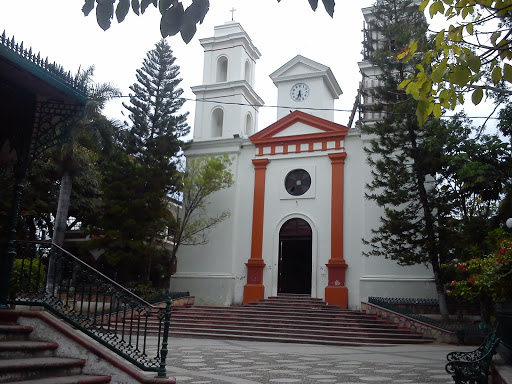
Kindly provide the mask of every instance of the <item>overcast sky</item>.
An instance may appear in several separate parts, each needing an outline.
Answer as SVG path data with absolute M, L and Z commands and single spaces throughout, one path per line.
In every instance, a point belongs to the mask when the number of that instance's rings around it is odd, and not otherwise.
M 231 8 L 235 7 L 234 20 L 240 23 L 263 56 L 256 63 L 255 90 L 269 107 L 277 104 L 277 89 L 269 78 L 270 74 L 298 54 L 314 60 L 331 68 L 341 87 L 343 93 L 335 103 L 335 109 L 348 110 L 352 109 L 360 78 L 357 62 L 361 60 L 363 19 L 361 8 L 372 5 L 374 0 L 336 0 L 334 18 L 329 17 L 320 3 L 316 12 L 312 11 L 307 0 L 283 0 L 279 3 L 275 0 L 211 0 L 210 10 L 192 41 L 186 46 L 179 35 L 167 39 L 181 69 L 183 96 L 190 99 L 195 98 L 189 87 L 202 84 L 203 62 L 203 49 L 197 39 L 213 36 L 214 27 L 231 20 Z M 130 12 L 124 22 L 119 24 L 114 20 L 110 29 L 104 32 L 97 24 L 94 12 L 86 18 L 81 11 L 83 0 L 28 0 L 4 1 L 0 13 L 0 29 L 5 29 L 7 35 L 12 36 L 43 56 L 62 65 L 74 74 L 79 67 L 86 68 L 94 64 L 96 70 L 94 79 L 98 82 L 109 82 L 119 87 L 125 96 L 129 93 L 128 87 L 135 81 L 135 70 L 140 68 L 147 51 L 151 50 L 160 38 L 159 25 L 160 15 L 156 8 L 150 6 L 144 15 L 138 16 Z M 276 108 L 262 107 L 259 116 L 259 130 L 276 121 Z M 120 101 L 110 102 L 105 113 L 112 118 L 125 119 L 121 114 L 123 108 Z M 189 124 L 193 127 L 195 101 L 186 101 L 184 108 L 190 112 Z M 336 112 L 335 122 L 346 125 L 351 112 Z M 191 0 L 184 0 L 187 7 Z M 477 115 L 484 113 L 481 107 Z

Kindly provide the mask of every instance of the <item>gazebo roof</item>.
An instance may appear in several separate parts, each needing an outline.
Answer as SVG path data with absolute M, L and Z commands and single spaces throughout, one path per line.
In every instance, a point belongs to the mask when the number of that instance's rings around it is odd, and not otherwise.
M 6 38 L 5 31 L 0 37 L 0 81 L 9 83 L 13 87 L 24 89 L 28 93 L 48 99 L 68 100 L 74 103 L 85 104 L 87 97 L 85 85 L 80 83 L 78 79 L 70 74 L 70 72 L 65 72 L 62 67 L 54 62 L 50 63 L 47 58 L 45 59 L 41 58 L 40 54 L 34 54 L 31 49 L 25 49 L 22 41 L 19 45 L 12 36 L 12 39 Z

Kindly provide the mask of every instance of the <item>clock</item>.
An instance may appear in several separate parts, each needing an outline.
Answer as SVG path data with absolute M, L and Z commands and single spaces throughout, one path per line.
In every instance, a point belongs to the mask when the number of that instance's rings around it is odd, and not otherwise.
M 303 83 L 297 83 L 291 88 L 290 95 L 292 99 L 292 100 L 300 102 L 305 100 L 309 95 L 309 87 L 307 84 Z

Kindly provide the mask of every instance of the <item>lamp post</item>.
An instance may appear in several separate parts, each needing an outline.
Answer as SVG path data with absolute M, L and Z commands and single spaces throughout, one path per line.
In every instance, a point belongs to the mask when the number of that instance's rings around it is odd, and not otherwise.
M 507 228 L 512 229 L 512 218 L 508 218 L 506 221 L 506 224 Z

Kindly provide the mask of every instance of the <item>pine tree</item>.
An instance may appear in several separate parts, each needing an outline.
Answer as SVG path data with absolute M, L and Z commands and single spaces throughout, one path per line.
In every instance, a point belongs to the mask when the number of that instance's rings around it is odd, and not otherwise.
M 115 156 L 106 160 L 104 168 L 103 193 L 97 219 L 93 231 L 103 236 L 93 242 L 91 246 L 106 248 L 106 257 L 109 262 L 125 274 L 118 277 L 125 280 L 136 278 L 149 281 L 152 260 L 164 251 L 162 246 L 166 224 L 169 220 L 169 195 L 178 191 L 181 175 L 178 169 L 180 152 L 183 144 L 181 138 L 190 131 L 186 121 L 188 113 L 180 114 L 179 111 L 185 101 L 180 97 L 184 91 L 179 87 L 179 68 L 175 63 L 175 58 L 168 43 L 163 39 L 156 44 L 154 49 L 148 52 L 141 68 L 136 71 L 137 82 L 131 86 L 130 104 L 122 104 L 130 112 L 129 121 L 124 124 L 128 127 L 119 134 L 119 145 Z
M 363 133 L 371 135 L 372 139 L 366 149 L 368 161 L 372 169 L 373 180 L 367 185 L 367 197 L 385 210 L 379 227 L 373 230 L 373 237 L 364 241 L 368 248 L 366 255 L 390 258 L 402 265 L 428 264 L 432 267 L 442 315 L 447 316 L 445 292 L 441 274 L 441 264 L 446 256 L 439 240 L 445 236 L 440 215 L 450 209 L 445 206 L 445 200 L 438 198 L 432 179 L 439 164 L 440 143 L 429 141 L 435 121 L 420 127 L 413 113 L 416 109 L 416 101 L 402 91 L 397 91 L 398 86 L 414 68 L 414 60 L 406 64 L 395 60 L 396 54 L 408 46 L 412 39 L 419 41 L 419 52 L 426 45 L 427 23 L 412 0 L 378 0 L 374 5 L 375 20 L 370 26 L 379 37 L 378 41 L 368 41 L 373 45 L 367 48 L 369 62 L 379 69 L 379 85 L 370 94 L 376 101 L 370 109 L 383 113 L 384 118 L 380 121 L 362 127 Z

